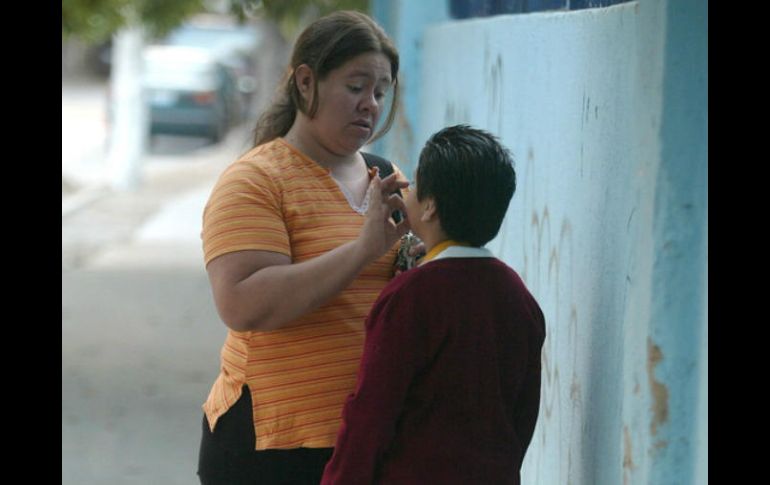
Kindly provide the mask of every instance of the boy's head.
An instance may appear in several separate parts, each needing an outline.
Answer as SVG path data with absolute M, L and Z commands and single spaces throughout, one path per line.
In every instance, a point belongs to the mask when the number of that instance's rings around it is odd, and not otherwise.
M 421 152 L 416 173 L 416 201 L 413 194 L 407 206 L 413 231 L 424 240 L 426 231 L 437 229 L 450 239 L 476 246 L 483 246 L 497 234 L 516 187 L 516 177 L 510 153 L 490 133 L 464 125 L 457 125 L 440 130 L 429 139 Z

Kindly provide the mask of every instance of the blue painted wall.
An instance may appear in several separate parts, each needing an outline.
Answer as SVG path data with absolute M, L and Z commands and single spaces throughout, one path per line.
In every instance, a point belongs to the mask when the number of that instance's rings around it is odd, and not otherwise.
M 661 359 L 655 370 L 655 378 L 668 388 L 667 419 L 659 424 L 654 437 L 656 445 L 653 460 L 656 465 L 650 473 L 651 482 L 665 484 L 694 483 L 692 479 L 698 468 L 705 465 L 699 457 L 702 450 L 697 427 L 704 424 L 698 414 L 698 405 L 708 404 L 699 401 L 699 378 L 703 378 L 701 367 L 708 365 L 701 333 L 706 332 L 707 238 L 707 211 L 708 61 L 706 48 L 708 41 L 708 2 L 700 0 L 677 0 L 666 3 L 666 40 L 664 56 L 660 167 L 657 174 L 654 213 L 655 259 L 653 265 L 653 288 L 659 297 L 653 298 L 649 340 L 661 348 Z
M 515 155 L 520 184 L 498 237 L 488 247 L 519 271 L 543 307 L 548 322 L 540 420 L 523 468 L 523 482 L 539 484 L 702 483 L 707 479 L 707 164 L 707 0 L 645 0 L 600 8 L 481 17 L 458 20 L 434 14 L 439 8 L 406 11 L 405 2 L 374 1 L 374 13 L 400 45 L 406 94 L 402 122 L 380 144 L 377 151 L 396 160 L 408 174 L 414 168 L 422 142 L 443 126 L 463 121 L 496 133 Z
M 419 142 L 415 138 L 415 134 L 421 122 L 420 102 L 424 86 L 420 70 L 423 54 L 424 30 L 429 26 L 450 20 L 447 0 L 392 0 L 372 2 L 372 14 L 393 39 L 399 51 L 400 67 L 399 79 L 401 95 L 395 122 L 389 134 L 381 141 L 375 142 L 373 152 L 385 154 L 399 166 L 410 178 L 418 154 Z

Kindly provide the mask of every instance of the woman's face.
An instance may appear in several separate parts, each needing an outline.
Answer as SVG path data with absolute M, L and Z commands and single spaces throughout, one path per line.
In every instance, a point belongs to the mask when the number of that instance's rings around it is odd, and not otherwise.
M 318 92 L 319 98 L 318 109 L 310 122 L 310 126 L 318 142 L 335 155 L 347 155 L 360 149 L 372 136 L 383 109 L 383 101 L 392 84 L 390 60 L 382 53 L 366 53 L 357 56 L 330 72 L 325 79 L 318 81 Z

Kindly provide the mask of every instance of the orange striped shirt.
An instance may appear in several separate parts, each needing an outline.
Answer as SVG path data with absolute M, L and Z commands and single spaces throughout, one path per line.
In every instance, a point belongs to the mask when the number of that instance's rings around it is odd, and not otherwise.
M 251 392 L 257 449 L 317 448 L 334 446 L 345 399 L 354 389 L 365 335 L 363 324 L 372 304 L 392 276 L 396 250 L 396 245 L 387 254 L 364 269 L 349 287 L 321 307 L 301 317 L 289 328 L 272 331 L 229 332 L 221 352 L 221 370 L 203 407 L 212 431 L 219 417 L 231 407 L 240 396 L 242 385 L 247 384 Z M 215 186 L 204 211 L 202 235 L 205 263 L 225 253 L 243 250 L 271 251 L 289 255 L 295 264 L 319 256 L 357 237 L 365 217 L 354 211 L 327 170 L 279 138 L 251 150 L 226 169 Z M 402 173 L 394 166 L 401 179 Z

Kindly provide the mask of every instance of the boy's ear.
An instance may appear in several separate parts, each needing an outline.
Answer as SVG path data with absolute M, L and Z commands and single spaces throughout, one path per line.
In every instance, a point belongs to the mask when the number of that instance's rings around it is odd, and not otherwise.
M 438 216 L 435 201 L 432 197 L 427 197 L 419 203 L 422 205 L 423 210 L 420 219 L 423 222 L 431 222 L 437 220 Z

